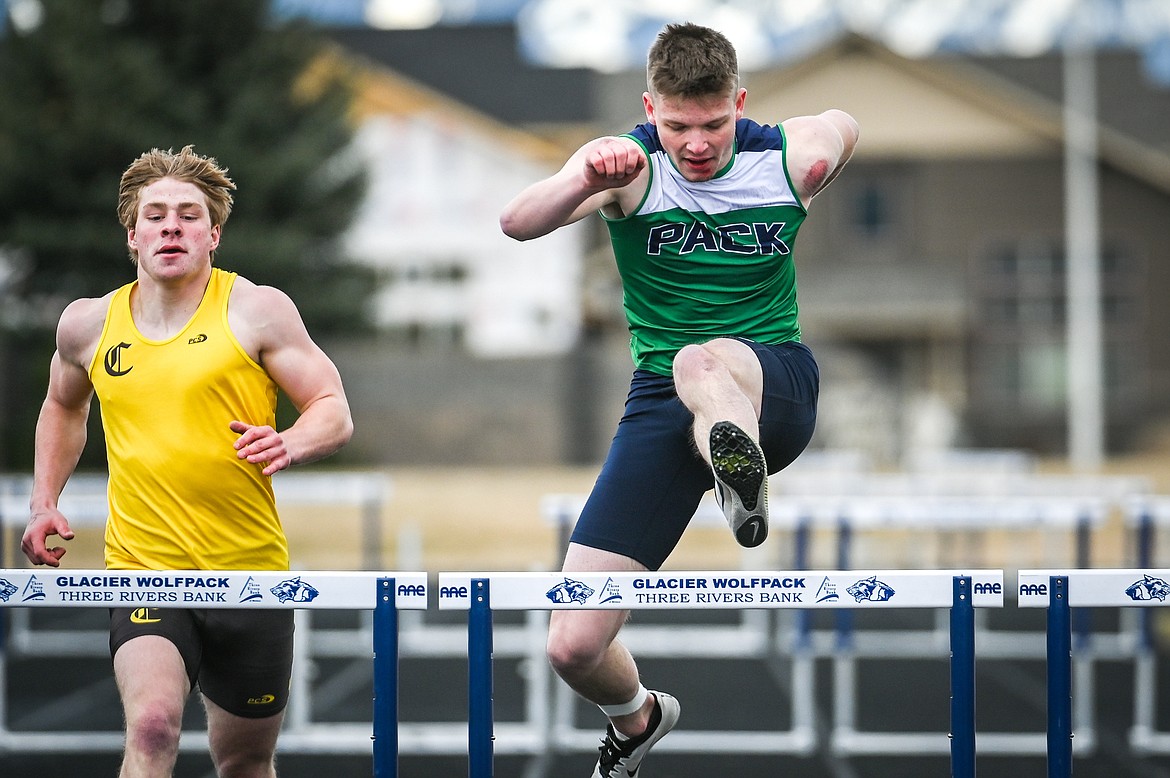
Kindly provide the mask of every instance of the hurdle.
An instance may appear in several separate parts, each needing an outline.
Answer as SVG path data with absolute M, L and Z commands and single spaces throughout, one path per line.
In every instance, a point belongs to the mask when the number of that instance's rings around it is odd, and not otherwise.
M 975 774 L 975 608 L 1003 606 L 1003 572 L 999 570 L 959 571 L 766 571 L 527 573 L 439 573 L 439 609 L 468 610 L 468 753 L 470 778 L 492 777 L 495 734 L 492 703 L 493 681 L 492 614 L 494 610 L 637 609 L 858 609 L 913 608 L 950 609 L 951 732 L 933 735 L 941 743 L 949 742 L 953 778 L 972 778 Z M 762 732 L 678 730 L 657 748 L 663 752 L 709 752 L 716 749 L 733 752 L 749 745 L 759 753 L 755 740 Z
M 1149 610 L 1139 609 L 1137 622 L 1133 629 L 1137 636 L 1135 652 L 1135 689 L 1134 722 L 1129 737 L 1130 745 L 1136 751 L 1148 754 L 1170 754 L 1170 731 L 1159 731 L 1156 727 L 1156 696 L 1153 692 L 1158 683 L 1151 614 Z M 1170 523 L 1170 497 L 1145 495 L 1131 500 L 1127 513 L 1127 519 L 1134 533 L 1136 557 L 1135 561 L 1138 568 L 1150 568 L 1154 566 L 1157 542 L 1157 529 Z
M 417 569 L 418 559 L 400 559 L 382 564 L 382 515 L 393 494 L 393 479 L 378 471 L 329 469 L 312 467 L 281 472 L 273 481 L 274 494 L 287 531 L 296 531 L 297 518 L 326 508 L 356 513 L 361 549 L 359 570 Z M 18 608 L 0 612 L 0 623 L 9 660 L 34 655 L 38 657 L 86 658 L 108 656 L 108 629 L 70 627 L 32 630 L 31 609 Z M 296 651 L 298 656 L 347 657 L 364 662 L 363 648 L 372 642 L 373 611 L 361 610 L 359 630 L 325 629 L 310 630 L 310 610 L 296 611 Z M 315 728 L 311 720 L 310 662 L 295 662 L 291 684 L 293 691 L 285 715 L 283 747 L 304 743 L 306 749 L 336 749 L 335 743 L 344 742 L 352 753 L 360 753 L 366 748 L 365 735 L 317 739 L 308 736 Z M 108 514 L 107 475 L 99 472 L 78 472 L 67 482 L 58 504 L 74 529 L 99 539 Z M 27 523 L 32 479 L 31 474 L 0 474 L 0 567 L 20 568 L 25 561 L 17 543 L 9 543 Z M 407 628 L 423 615 L 419 611 L 405 611 L 400 617 Z M 332 569 L 330 564 L 306 564 L 294 557 L 291 564 L 299 568 Z M 6 722 L 0 718 L 0 740 L 5 736 Z M 110 740 L 108 750 L 120 749 L 120 742 Z
M 1170 592 L 1170 569 L 1135 568 L 1131 569 L 1058 570 L 1020 570 L 1018 576 L 1018 607 L 1047 608 L 1047 736 L 1048 778 L 1067 778 L 1072 775 L 1073 741 L 1072 711 L 1073 707 L 1072 657 L 1074 651 L 1072 608 L 1090 608 L 1167 607 L 1166 599 Z M 1130 735 L 1131 744 L 1140 750 L 1155 751 L 1166 747 L 1165 734 L 1149 730 L 1148 720 L 1136 716 Z M 1152 677 L 1144 676 L 1139 662 L 1135 667 L 1135 710 L 1149 709 L 1151 721 L 1155 690 Z M 1142 650 L 1152 653 L 1149 645 Z
M 110 607 L 333 610 L 373 611 L 373 636 L 374 692 L 372 737 L 368 731 L 363 735 L 372 741 L 373 773 L 377 778 L 396 778 L 398 771 L 398 610 L 425 610 L 427 606 L 427 575 L 423 572 L 253 571 L 158 571 L 134 570 L 0 569 L 0 613 L 12 608 L 106 608 Z M 34 748 L 76 752 L 99 750 L 108 745 L 103 733 L 54 732 L 14 733 L 0 729 L 0 751 Z M 4 678 L 5 644 L 0 640 L 0 723 L 6 722 Z M 338 737 L 336 732 L 324 731 L 319 733 L 301 733 L 322 744 Z M 207 748 L 206 738 L 189 737 L 185 731 L 183 745 Z
M 1106 524 L 1111 511 L 1149 487 L 1145 479 L 1108 476 L 1085 478 L 1016 472 L 1011 468 L 1025 463 L 1004 457 L 1004 467 L 988 471 L 961 469 L 891 474 L 852 470 L 791 474 L 786 470 L 771 477 L 769 511 L 773 531 L 790 533 L 791 543 L 775 546 L 793 557 L 769 559 L 762 564 L 808 570 L 814 530 L 836 538 L 834 554 L 820 553 L 817 563 L 841 570 L 879 566 L 944 570 L 959 565 L 982 566 L 979 559 L 954 559 L 941 544 L 936 557 L 876 561 L 855 550 L 863 533 L 877 534 L 887 530 L 918 531 L 953 545 L 962 534 L 993 530 L 1014 533 L 1058 533 L 1068 538 L 1067 556 L 1031 561 L 1023 567 L 1070 563 L 1077 567 L 1090 567 L 1091 534 Z M 812 736 L 812 690 L 804 681 L 804 664 L 825 657 L 832 663 L 831 727 L 827 736 L 834 755 L 937 754 L 939 745 L 932 736 L 869 730 L 859 726 L 859 660 L 918 659 L 947 644 L 948 626 L 941 610 L 934 625 L 911 630 L 854 629 L 852 611 L 838 612 L 831 630 L 810 630 L 808 611 L 799 611 L 792 634 L 793 725 L 782 742 L 787 753 L 808 754 L 817 746 Z M 1043 659 L 1042 634 L 991 629 L 984 609 L 976 614 L 982 656 L 990 660 Z M 980 752 L 1009 756 L 1046 753 L 1044 732 L 984 731 L 980 733 Z M 759 654 L 767 648 L 767 611 L 744 611 L 741 626 L 722 629 L 721 644 L 732 638 Z M 584 495 L 551 494 L 541 503 L 545 519 L 557 527 L 563 544 L 586 499 Z M 1124 659 L 1131 656 L 1131 631 L 1093 635 L 1093 655 L 1100 659 Z M 1078 755 L 1091 751 L 1096 743 L 1093 709 L 1088 695 L 1076 710 Z M 725 527 L 725 518 L 708 493 L 692 518 L 692 526 Z M 651 656 L 674 656 L 692 646 L 684 640 L 679 650 L 657 640 L 650 644 Z M 1079 683 L 1089 688 L 1094 682 L 1090 660 L 1079 658 L 1075 667 Z M 1085 644 L 1090 628 L 1086 613 L 1074 614 L 1077 637 Z M 745 563 L 760 559 L 756 548 L 744 554 Z M 630 634 L 630 649 L 641 655 L 636 639 L 643 636 Z M 560 701 L 571 696 L 556 686 Z M 712 643 L 700 636 L 693 646 Z

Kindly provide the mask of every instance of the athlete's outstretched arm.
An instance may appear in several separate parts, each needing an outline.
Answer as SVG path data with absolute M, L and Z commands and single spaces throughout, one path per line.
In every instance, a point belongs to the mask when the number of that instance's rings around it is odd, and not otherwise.
M 95 333 L 99 333 L 107 301 L 103 299 L 84 299 L 72 303 L 61 316 L 57 331 L 57 348 L 51 360 L 48 390 L 36 426 L 33 481 L 30 499 L 30 519 L 22 538 L 21 548 L 32 563 L 56 567 L 67 550 L 63 547 L 48 547 L 47 539 L 54 535 L 69 541 L 74 535 L 65 516 L 58 509 L 58 500 L 86 445 L 88 419 L 93 389 L 86 367 L 92 352 Z
M 574 222 L 595 211 L 617 202 L 617 191 L 638 181 L 646 167 L 646 159 L 642 148 L 630 138 L 610 136 L 590 141 L 577 150 L 556 174 L 531 185 L 518 194 L 504 209 L 500 218 L 501 229 L 508 236 L 518 240 L 527 240 L 545 235 L 560 227 Z

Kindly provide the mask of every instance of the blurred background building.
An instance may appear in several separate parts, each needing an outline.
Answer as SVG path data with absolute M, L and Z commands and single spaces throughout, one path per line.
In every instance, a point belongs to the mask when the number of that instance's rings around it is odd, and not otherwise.
M 797 253 L 805 339 L 820 356 L 824 375 L 821 422 L 813 447 L 859 449 L 893 466 L 916 451 L 950 447 L 1017 447 L 1056 457 L 1075 453 L 1077 426 L 1084 430 L 1080 462 L 1164 443 L 1170 410 L 1170 347 L 1160 335 L 1170 322 L 1159 297 L 1170 284 L 1165 261 L 1170 197 L 1170 11 L 1164 3 L 1139 0 L 1044 0 L 735 2 L 731 0 L 587 3 L 576 0 L 273 0 L 274 19 L 306 21 L 332 43 L 329 56 L 345 63 L 354 90 L 349 163 L 364 168 L 368 188 L 337 250 L 374 272 L 369 333 L 331 332 L 322 337 L 342 366 L 360 426 L 347 460 L 390 464 L 429 461 L 514 464 L 594 461 L 602 456 L 621 406 L 629 365 L 618 283 L 603 228 L 596 218 L 523 245 L 502 237 L 495 222 L 501 207 L 524 185 L 555 170 L 576 146 L 595 135 L 622 132 L 641 120 L 644 52 L 664 22 L 685 18 L 718 26 L 736 41 L 749 93 L 748 114 L 764 123 L 839 106 L 859 118 L 863 138 L 846 174 L 815 202 Z M 36 26 L 42 0 L 6 0 L 6 36 Z M 1091 160 L 1086 170 L 1066 132 L 1080 111 L 1089 118 Z M 1088 52 L 1088 82 L 1069 66 Z M 130 0 L 104 0 L 103 6 L 132 8 Z
M 1099 372 L 1100 451 L 1127 451 L 1160 443 L 1170 405 L 1170 355 L 1158 334 L 1167 324 L 1156 296 L 1170 281 L 1159 257 L 1166 242 L 1170 155 L 1164 128 L 1170 115 L 1170 25 L 1165 7 L 1142 2 L 788 3 L 693 2 L 659 8 L 653 3 L 520 2 L 347 4 L 290 2 L 283 9 L 320 18 L 342 48 L 430 87 L 495 120 L 561 147 L 551 159 L 501 139 L 536 170 L 550 172 L 578 143 L 594 135 L 624 131 L 640 120 L 644 52 L 662 23 L 684 16 L 725 28 L 740 48 L 749 93 L 748 114 L 766 123 L 840 106 L 860 119 L 863 139 L 846 175 L 815 203 L 798 252 L 805 340 L 819 353 L 825 375 L 821 423 L 814 446 L 862 449 L 884 463 L 898 463 L 915 449 L 955 446 L 1019 447 L 1050 455 L 1065 454 L 1078 414 L 1070 414 L 1069 341 L 1079 350 L 1089 345 L 1072 333 L 1067 246 L 1084 236 L 1069 220 L 1088 220 L 1099 311 Z M 582 440 L 573 430 L 610 425 L 618 409 L 609 387 L 619 386 L 624 335 L 619 292 L 602 227 L 584 223 L 577 255 L 548 238 L 535 242 L 545 259 L 575 268 L 582 327 L 563 344 L 566 361 L 592 350 L 583 367 L 545 362 L 573 382 L 569 392 L 581 404 L 558 422 L 553 408 L 546 419 L 577 445 L 558 446 L 564 457 L 588 460 L 601 454 L 605 435 Z M 1091 101 L 1097 140 L 1090 212 L 1070 212 L 1065 113 L 1069 96 L 1068 61 L 1082 27 L 1091 31 L 1093 78 Z M 470 266 L 494 265 L 508 243 L 486 235 Z M 564 299 L 532 276 L 503 294 Z M 504 449 L 555 457 L 558 450 L 509 440 Z M 469 329 L 462 337 L 467 357 L 489 355 Z M 519 356 L 525 344 L 511 337 L 499 355 Z M 518 186 L 497 189 L 496 210 Z M 518 383 L 543 382 L 517 367 Z M 529 324 L 548 320 L 530 309 Z

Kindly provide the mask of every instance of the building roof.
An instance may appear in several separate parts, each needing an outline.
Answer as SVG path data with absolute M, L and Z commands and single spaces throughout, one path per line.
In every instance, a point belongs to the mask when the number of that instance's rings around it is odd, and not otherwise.
M 352 110 L 358 121 L 381 115 L 405 116 L 418 115 L 440 118 L 446 123 L 459 125 L 493 138 L 534 159 L 549 163 L 562 161 L 563 149 L 557 144 L 486 113 L 454 96 L 420 82 L 357 51 L 340 44 L 329 55 L 316 63 L 316 67 L 328 70 L 345 70 L 353 86 L 355 95 Z
M 864 140 L 858 150 L 859 157 L 912 158 L 1034 155 L 1062 153 L 1063 123 L 1059 58 L 1053 55 L 1026 60 L 938 56 L 927 59 L 904 58 L 883 45 L 861 36 L 849 36 L 788 67 L 749 75 L 746 81 L 752 114 L 776 119 L 838 107 L 848 110 L 862 123 Z M 1170 192 L 1170 143 L 1163 129 L 1170 124 L 1170 91 L 1139 77 L 1140 65 L 1136 53 L 1114 52 L 1098 54 L 1099 144 L 1101 161 L 1157 187 Z
M 822 110 L 832 105 L 848 109 L 862 120 L 866 138 L 859 150 L 860 156 L 919 157 L 1059 153 L 1063 142 L 1061 57 L 1056 53 L 1033 57 L 974 57 L 943 53 L 927 58 L 905 57 L 869 37 L 853 34 L 839 38 L 786 65 L 746 74 L 752 114 L 773 119 Z M 509 25 L 480 25 L 464 27 L 434 27 L 423 30 L 328 29 L 328 34 L 344 48 L 506 125 L 534 128 L 611 123 L 614 117 L 602 116 L 605 90 L 627 88 L 640 74 L 602 74 L 583 69 L 542 68 L 528 64 L 519 56 L 516 30 Z M 1104 162 L 1170 192 L 1170 138 L 1163 129 L 1170 125 L 1170 90 L 1148 77 L 1138 51 L 1112 50 L 1097 53 L 1099 144 Z M 631 112 L 636 108 L 636 94 L 630 97 Z
M 589 121 L 592 112 L 591 87 L 595 74 L 585 69 L 559 69 L 534 65 L 521 58 L 514 25 L 446 26 L 415 30 L 379 30 L 366 27 L 327 27 L 324 32 L 345 48 L 496 119 L 513 124 L 576 123 Z

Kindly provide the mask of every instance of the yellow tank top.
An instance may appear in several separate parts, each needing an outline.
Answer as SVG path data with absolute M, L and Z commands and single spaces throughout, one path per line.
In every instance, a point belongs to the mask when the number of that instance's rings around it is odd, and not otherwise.
M 275 425 L 276 384 L 232 335 L 227 320 L 228 299 L 237 275 L 214 268 L 206 292 L 195 314 L 180 333 L 162 342 L 143 337 L 133 321 L 129 301 L 136 281 L 115 291 L 89 372 L 101 410 L 109 468 L 109 513 L 105 536 L 105 563 L 111 569 L 172 569 L 279 570 L 288 568 L 288 546 L 276 509 L 270 477 L 262 475 L 260 467 L 237 458 L 229 422 L 235 419 L 258 425 Z

